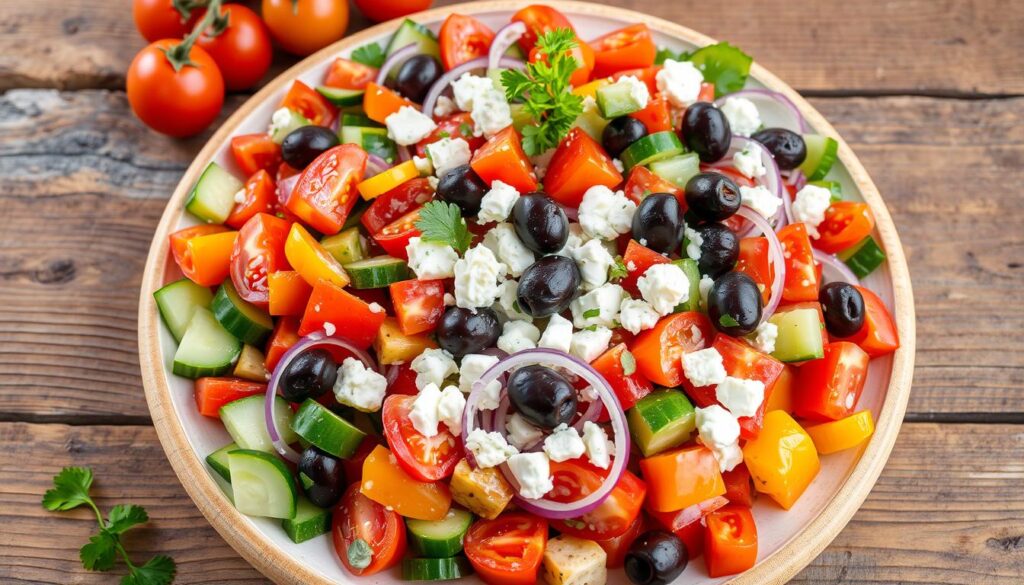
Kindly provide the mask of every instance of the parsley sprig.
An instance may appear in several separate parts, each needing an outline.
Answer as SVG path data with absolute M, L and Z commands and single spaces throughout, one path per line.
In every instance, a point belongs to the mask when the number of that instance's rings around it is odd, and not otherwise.
M 458 205 L 441 201 L 431 201 L 424 205 L 420 212 L 420 219 L 415 223 L 415 227 L 420 231 L 422 240 L 447 244 L 460 253 L 464 252 L 470 246 L 471 238 L 466 222 L 462 217 Z
M 352 60 L 370 67 L 380 68 L 386 60 L 386 56 L 384 51 L 378 43 L 371 43 L 358 48 L 352 51 L 351 56 Z
M 176 569 L 174 561 L 168 556 L 155 556 L 142 565 L 133 565 L 120 539 L 121 535 L 136 526 L 148 521 L 148 515 L 143 507 L 135 505 L 117 505 L 110 510 L 106 520 L 88 493 L 94 480 L 92 469 L 67 466 L 53 480 L 54 487 L 46 492 L 42 500 L 43 507 L 51 511 L 64 511 L 87 505 L 94 511 L 99 525 L 99 532 L 90 537 L 89 542 L 80 548 L 80 559 L 85 569 L 92 571 L 107 571 L 112 569 L 119 555 L 129 569 L 129 573 L 121 579 L 121 585 L 167 585 L 174 580 Z
M 556 146 L 568 132 L 576 119 L 583 111 L 582 98 L 571 91 L 570 78 L 578 65 L 571 52 L 577 45 L 575 34 L 570 28 L 560 28 L 541 35 L 537 42 L 537 49 L 544 57 L 527 65 L 525 71 L 507 70 L 502 73 L 502 81 L 509 101 L 520 98 L 524 103 L 524 109 L 533 119 L 535 123 L 524 126 L 522 130 L 524 151 L 531 156 L 536 156 Z

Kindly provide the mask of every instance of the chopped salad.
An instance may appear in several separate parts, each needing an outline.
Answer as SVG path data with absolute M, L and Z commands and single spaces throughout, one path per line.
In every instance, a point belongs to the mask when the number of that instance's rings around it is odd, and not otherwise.
M 862 445 L 874 432 L 871 411 L 858 407 L 870 361 L 900 347 L 893 319 L 881 298 L 858 281 L 886 261 L 868 205 L 846 199 L 831 172 L 838 142 L 812 131 L 785 95 L 746 86 L 751 58 L 726 42 L 681 53 L 658 47 L 642 22 L 591 40 L 577 37 L 571 21 L 552 7 L 524 7 L 497 33 L 470 16 L 452 13 L 436 31 L 406 19 L 386 45 L 370 44 L 334 61 L 316 89 L 296 79 L 262 133 L 234 136 L 230 164 L 209 163 L 184 205 L 197 224 L 170 235 L 172 257 L 183 276 L 154 293 L 164 324 L 177 342 L 173 374 L 194 380 L 197 410 L 222 422 L 232 441 L 206 458 L 242 513 L 276 519 L 297 544 L 329 533 L 340 562 L 355 576 L 395 569 L 406 580 L 449 580 L 475 574 L 489 584 L 602 584 L 619 567 L 634 584 L 668 583 L 694 562 L 711 578 L 747 571 L 759 558 L 754 500 L 790 510 L 815 478 L 823 456 Z

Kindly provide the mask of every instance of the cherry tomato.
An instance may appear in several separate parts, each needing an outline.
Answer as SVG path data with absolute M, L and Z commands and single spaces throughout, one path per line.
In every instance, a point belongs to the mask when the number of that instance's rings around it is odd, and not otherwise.
M 312 124 L 327 127 L 331 126 L 338 112 L 337 108 L 322 95 L 301 81 L 295 80 L 279 106 L 297 112 L 309 120 Z
M 324 81 L 325 86 L 345 89 L 362 90 L 377 77 L 378 69 L 348 59 L 336 58 L 330 67 Z
M 376 234 L 384 227 L 400 217 L 420 207 L 434 198 L 434 191 L 426 177 L 407 181 L 374 199 L 361 217 L 361 222 L 369 234 Z
M 561 204 L 574 208 L 578 207 L 586 190 L 595 185 L 603 185 L 612 189 L 622 183 L 622 177 L 603 148 L 580 128 L 576 127 L 572 129 L 558 147 L 549 164 L 544 180 L 544 191 Z
M 865 322 L 860 332 L 845 340 L 855 343 L 869 355 L 873 358 L 891 353 L 899 348 L 900 344 L 897 331 L 892 317 L 882 300 L 872 290 L 857 286 L 863 297 L 865 306 Z
M 594 65 L 595 58 L 593 49 L 584 41 L 577 38 L 576 44 L 569 52 L 576 62 L 577 66 L 571 75 L 570 82 L 573 86 L 579 87 L 587 83 L 590 78 Z M 548 63 L 547 56 L 539 51 L 536 46 L 529 52 L 529 62 L 534 63 L 543 60 Z
M 472 17 L 453 13 L 443 23 L 440 30 L 439 38 L 442 63 L 447 71 L 461 64 L 474 59 L 486 56 L 495 34 L 489 27 Z
M 437 121 L 437 128 L 429 135 L 416 145 L 417 156 L 426 157 L 426 146 L 440 140 L 445 137 L 461 138 L 467 142 L 471 151 L 475 151 L 485 143 L 486 137 L 473 135 L 474 122 L 469 112 L 462 112 L 442 118 Z
M 452 474 L 455 466 L 462 457 L 463 452 L 460 437 L 453 435 L 445 426 L 439 426 L 437 435 L 428 438 L 417 431 L 409 417 L 415 398 L 411 396 L 391 395 L 385 399 L 382 412 L 384 435 L 400 467 L 416 479 L 427 482 L 438 481 Z
M 367 153 L 356 145 L 344 144 L 332 148 L 322 153 L 304 169 L 286 203 L 287 209 L 315 229 L 326 235 L 331 235 L 340 231 L 344 224 L 357 199 L 355 185 L 362 180 L 368 158 Z
M 623 474 L 607 498 L 597 508 L 578 517 L 564 520 L 552 520 L 552 526 L 561 532 L 589 540 L 603 540 L 620 536 L 628 530 L 640 514 L 647 488 L 644 482 L 627 470 Z M 580 500 L 598 489 L 608 475 L 608 470 L 602 470 L 581 459 L 558 462 L 552 461 L 550 469 L 554 488 L 548 497 L 553 500 L 566 503 Z
M 758 541 L 756 525 L 750 509 L 742 506 L 728 505 L 713 512 L 707 516 L 704 543 L 705 561 L 709 576 L 713 578 L 739 573 L 753 567 L 757 559 Z
M 150 44 L 138 53 L 130 65 L 127 75 L 127 98 L 135 115 L 148 126 L 158 132 L 175 137 L 187 137 L 201 132 L 215 120 L 222 108 L 224 97 L 224 80 L 216 63 L 203 48 L 193 45 L 188 54 L 188 63 L 176 71 L 165 52 L 180 41 L 165 39 Z
M 271 64 L 272 58 L 272 50 L 270 37 L 265 25 L 258 15 L 250 9 L 240 4 L 227 4 L 222 7 L 223 14 L 227 21 L 227 27 L 214 37 L 209 37 L 209 28 L 197 39 L 197 44 L 205 49 L 218 65 L 223 76 L 226 89 L 235 91 L 251 88 L 261 80 Z
M 349 17 L 349 8 L 346 0 L 262 0 L 262 16 L 273 38 L 286 51 L 300 56 L 308 55 L 342 38 L 348 25 Z
M 403 334 L 410 335 L 433 331 L 440 320 L 445 310 L 444 299 L 445 289 L 443 280 L 428 280 L 413 279 L 392 283 L 389 287 L 397 320 Z
M 355 3 L 361 12 L 371 20 L 375 22 L 382 22 L 407 15 L 427 9 L 432 4 L 432 0 L 355 0 Z
M 569 19 L 560 12 L 552 7 L 541 5 L 531 5 L 516 12 L 511 18 L 511 22 L 522 22 L 526 27 L 526 32 L 518 39 L 518 44 L 525 53 L 529 54 L 534 47 L 539 36 L 557 29 L 564 28 L 574 30 Z
M 332 534 L 335 551 L 340 560 L 352 574 L 359 576 L 371 575 L 394 565 L 400 561 L 406 550 L 405 523 L 399 514 L 377 503 L 360 493 L 360 482 L 349 485 L 332 517 Z M 348 550 L 356 540 L 361 540 L 370 547 L 372 552 L 369 564 L 361 568 L 354 567 L 351 563 Z
M 818 227 L 819 237 L 813 241 L 813 245 L 820 250 L 829 253 L 837 253 L 859 242 L 869 235 L 875 224 L 875 220 L 867 204 L 848 201 L 841 201 L 832 204 L 826 211 L 824 220 Z
M 817 301 L 819 294 L 819 279 L 815 269 L 815 263 L 811 247 L 811 243 L 805 224 L 800 221 L 787 226 L 778 232 L 778 237 L 782 246 L 785 268 L 784 288 L 782 295 L 783 300 L 790 302 L 807 301 Z
M 509 126 L 493 136 L 475 152 L 470 163 L 472 168 L 483 181 L 489 185 L 498 180 L 514 187 L 518 192 L 527 193 L 537 190 L 537 180 L 533 170 L 533 166 L 523 149 L 519 135 L 513 127 Z
M 683 312 L 665 316 L 651 329 L 643 332 L 637 336 L 630 348 L 637 363 L 638 370 L 652 382 L 667 387 L 679 386 L 685 379 L 681 362 L 682 355 L 708 347 L 714 331 L 710 322 L 704 314 L 697 312 Z
M 410 239 L 419 236 L 421 232 L 414 225 L 420 220 L 420 209 L 418 208 L 397 219 L 383 228 L 373 236 L 374 240 L 390 255 L 397 258 L 408 259 L 406 248 Z
M 232 137 L 230 145 L 233 158 L 246 176 L 250 176 L 260 170 L 264 170 L 275 175 L 282 160 L 280 145 L 273 142 L 272 137 L 265 133 L 241 135 Z
M 205 11 L 201 9 L 191 10 L 188 17 L 184 17 L 174 6 L 174 0 L 133 0 L 132 7 L 133 17 L 137 30 L 149 42 L 154 42 L 159 40 L 181 38 L 187 35 Z
M 267 171 L 260 169 L 247 180 L 244 189 L 245 196 L 242 202 L 236 203 L 231 213 L 225 221 L 226 225 L 239 229 L 258 212 L 269 213 L 276 199 L 276 186 Z
M 638 23 L 610 33 L 590 42 L 595 54 L 594 77 L 604 77 L 624 69 L 646 68 L 653 65 L 657 51 L 650 32 L 646 24 Z
M 265 213 L 257 213 L 242 226 L 231 257 L 230 273 L 233 285 L 242 299 L 265 309 L 269 300 L 268 274 L 289 268 L 284 251 L 285 242 L 291 226 L 290 222 Z
M 465 553 L 473 567 L 485 582 L 491 585 L 529 585 L 537 582 L 537 572 L 547 543 L 548 527 L 546 522 L 540 518 L 526 513 L 507 513 L 493 520 L 479 520 L 471 526 L 465 537 L 464 545 Z

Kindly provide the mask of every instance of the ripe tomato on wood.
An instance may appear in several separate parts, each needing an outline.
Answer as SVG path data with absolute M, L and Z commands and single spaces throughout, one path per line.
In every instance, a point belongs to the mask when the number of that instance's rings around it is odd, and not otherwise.
M 137 30 L 149 42 L 155 42 L 159 40 L 181 38 L 188 34 L 194 25 L 202 15 L 204 10 L 191 10 L 186 17 L 174 5 L 174 0 L 133 0 L 132 7 L 133 17 Z
M 222 7 L 221 25 L 217 23 L 198 38 L 197 44 L 207 51 L 219 67 L 227 89 L 233 91 L 251 88 L 261 80 L 271 64 L 272 58 L 271 40 L 265 24 L 254 11 L 240 4 L 227 4 Z M 225 26 L 221 31 L 213 36 L 218 26 Z
M 441 27 L 439 37 L 441 57 L 445 69 L 449 70 L 463 63 L 486 56 L 495 35 L 493 31 L 481 22 L 469 16 L 453 13 L 445 21 Z
M 349 17 L 348 3 L 344 0 L 262 0 L 261 9 L 262 16 L 274 40 L 287 52 L 302 56 L 310 54 L 342 38 L 348 25 Z
M 148 126 L 158 132 L 175 137 L 185 137 L 194 135 L 202 131 L 217 118 L 223 104 L 225 84 L 215 60 L 200 46 L 192 46 L 185 55 L 172 57 L 179 63 L 180 68 L 176 68 L 167 52 L 179 45 L 180 41 L 165 39 L 153 43 L 141 50 L 132 61 L 127 74 L 127 95 L 129 103 L 136 116 Z

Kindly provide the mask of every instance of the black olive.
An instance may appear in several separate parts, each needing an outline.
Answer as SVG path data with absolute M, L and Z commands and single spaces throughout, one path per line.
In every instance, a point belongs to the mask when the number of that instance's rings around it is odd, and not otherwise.
M 326 127 L 310 125 L 297 128 L 286 135 L 281 144 L 281 154 L 284 162 L 295 169 L 302 170 L 321 154 L 332 147 L 339 145 L 340 141 L 336 133 Z
M 773 156 L 778 167 L 782 170 L 791 170 L 800 166 L 805 160 L 807 153 L 806 145 L 801 135 L 784 128 L 768 128 L 751 135 L 752 139 L 764 145 Z
M 472 310 L 455 306 L 451 306 L 446 309 L 436 329 L 438 344 L 445 350 L 457 357 L 479 352 L 487 348 L 494 346 L 501 333 L 501 326 L 495 312 L 489 308 L 479 308 Z
M 734 233 L 725 225 L 718 223 L 700 224 L 693 228 L 701 238 L 700 251 L 700 256 L 697 261 L 700 273 L 715 278 L 731 270 L 735 265 L 739 256 L 739 240 Z
M 659 253 L 672 253 L 678 249 L 683 237 L 684 226 L 681 207 L 677 198 L 670 194 L 661 193 L 647 196 L 639 204 L 633 217 L 632 226 L 633 238 L 645 246 Z
M 443 69 L 440 62 L 432 55 L 420 54 L 411 57 L 400 66 L 394 81 L 394 88 L 403 96 L 417 103 L 422 103 L 431 86 L 443 75 Z
M 582 277 L 576 262 L 569 258 L 558 255 L 552 255 L 540 259 L 527 268 L 520 278 L 517 290 L 517 300 L 520 310 L 536 318 L 543 317 L 564 311 L 576 297 L 581 285 Z
M 741 194 L 738 186 L 726 175 L 714 172 L 698 173 L 688 181 L 685 187 L 685 197 L 689 211 L 702 221 L 713 222 L 721 221 L 735 214 L 741 206 Z
M 822 286 L 819 295 L 819 300 L 822 306 L 826 329 L 830 335 L 837 337 L 849 337 L 857 333 L 863 327 L 865 316 L 865 306 L 862 294 L 853 286 L 844 282 L 833 282 Z
M 561 250 L 567 241 L 569 233 L 569 224 L 566 214 L 556 202 L 544 193 L 537 192 L 521 196 L 514 205 L 511 212 L 511 221 L 517 235 L 526 247 L 539 254 L 549 254 Z
M 464 216 L 474 216 L 479 212 L 481 200 L 490 188 L 473 170 L 470 165 L 466 164 L 447 170 L 441 177 L 437 187 L 436 194 L 441 200 L 455 204 L 461 209 Z
M 304 449 L 297 469 L 305 478 L 300 477 L 300 481 L 309 500 L 317 506 L 324 508 L 331 508 L 339 501 L 346 487 L 341 460 L 313 446 Z
M 708 295 L 708 315 L 713 324 L 719 331 L 735 337 L 749 334 L 755 331 L 762 317 L 763 305 L 762 294 L 754 280 L 747 274 L 740 272 L 730 272 L 715 280 Z
M 317 398 L 333 388 L 337 377 L 337 364 L 329 353 L 323 349 L 315 348 L 304 351 L 295 357 L 288 365 L 282 374 L 280 385 L 280 390 L 283 397 L 290 402 L 301 402 L 309 398 Z
M 687 567 L 689 555 L 685 544 L 680 538 L 669 532 L 661 530 L 653 530 L 642 534 L 631 544 L 624 561 L 624 569 L 631 582 L 637 585 L 664 585 L 675 580 Z
M 628 147 L 636 141 L 648 134 L 647 127 L 640 121 L 627 115 L 614 119 L 604 128 L 602 135 L 602 145 L 609 155 L 616 158 Z
M 688 107 L 684 114 L 680 131 L 683 142 L 689 150 L 697 153 L 701 161 L 707 163 L 715 162 L 722 159 L 728 152 L 731 142 L 731 129 L 728 121 L 724 114 L 710 102 L 697 102 Z
M 577 413 L 578 405 L 577 393 L 572 384 L 561 374 L 547 367 L 539 365 L 530 365 L 519 368 L 508 379 L 507 389 L 509 400 L 519 414 L 535 425 L 547 429 L 552 429 L 561 424 L 570 424 Z

